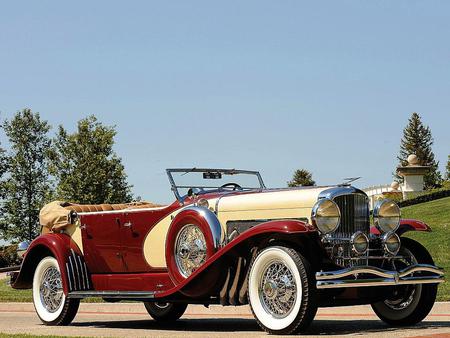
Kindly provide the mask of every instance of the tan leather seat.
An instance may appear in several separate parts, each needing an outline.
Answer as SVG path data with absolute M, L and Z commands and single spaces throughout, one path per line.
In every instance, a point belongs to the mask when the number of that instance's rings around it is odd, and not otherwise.
M 133 203 L 119 204 L 100 204 L 96 205 L 88 204 L 84 205 L 78 204 L 70 204 L 63 207 L 68 210 L 72 210 L 76 212 L 96 212 L 109 211 L 118 210 L 131 209 L 151 208 L 164 207 L 161 205 L 149 202 L 131 202 Z

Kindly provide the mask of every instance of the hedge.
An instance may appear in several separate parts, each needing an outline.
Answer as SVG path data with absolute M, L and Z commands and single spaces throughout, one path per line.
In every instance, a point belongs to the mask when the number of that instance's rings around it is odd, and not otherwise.
M 413 205 L 417 204 L 431 201 L 442 198 L 449 197 L 450 195 L 450 189 L 446 189 L 444 190 L 440 190 L 426 194 L 422 195 L 409 199 L 408 199 L 398 202 L 399 207 L 404 207 Z

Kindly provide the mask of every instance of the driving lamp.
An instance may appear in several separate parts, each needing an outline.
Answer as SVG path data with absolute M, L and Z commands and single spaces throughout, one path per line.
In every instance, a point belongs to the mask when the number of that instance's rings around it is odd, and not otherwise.
M 369 242 L 368 238 L 363 232 L 359 231 L 358 231 L 351 236 L 351 242 L 353 251 L 359 255 L 366 253 L 369 247 Z
M 375 225 L 381 232 L 385 233 L 397 230 L 399 226 L 401 213 L 400 209 L 396 203 L 391 200 L 387 199 L 385 200 L 381 200 L 377 202 L 374 208 L 373 212 L 373 216 Z
M 329 199 L 319 199 L 313 207 L 311 215 L 312 223 L 319 230 L 321 234 L 327 234 L 332 232 L 336 230 L 339 225 L 341 216 L 339 208 L 336 203 Z
M 401 244 L 399 236 L 394 232 L 390 232 L 392 233 L 387 233 L 382 236 L 382 241 L 385 251 L 389 253 L 390 254 L 395 255 L 398 253 Z

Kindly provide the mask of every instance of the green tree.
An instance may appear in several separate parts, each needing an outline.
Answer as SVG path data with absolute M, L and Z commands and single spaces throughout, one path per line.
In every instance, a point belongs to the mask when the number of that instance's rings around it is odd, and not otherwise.
M 308 170 L 304 169 L 299 169 L 294 172 L 294 174 L 292 180 L 288 182 L 287 183 L 289 187 L 307 186 L 311 186 L 315 185 L 315 181 L 312 179 L 312 175 Z
M 115 127 L 105 126 L 97 120 L 95 116 L 90 116 L 79 121 L 77 131 L 70 135 L 61 125 L 54 141 L 54 149 L 52 163 L 52 172 L 56 179 L 57 185 L 56 192 L 57 198 L 77 203 L 97 204 L 104 203 L 117 203 L 128 202 L 132 200 L 131 187 L 127 182 L 127 177 L 120 157 L 116 155 L 113 149 L 115 133 Z
M 3 183 L 4 190 L 3 203 L 1 207 L 0 231 L 6 240 L 31 240 L 39 234 L 39 210 L 51 197 L 52 187 L 48 169 L 49 153 L 51 142 L 48 133 L 51 127 L 46 121 L 41 120 L 39 113 L 33 113 L 29 108 L 16 113 L 12 120 L 4 120 L 3 127 L 10 145 L 10 151 L 4 159 L 8 172 Z
M 410 154 L 415 154 L 418 158 L 421 165 L 430 166 L 430 170 L 424 177 L 424 189 L 431 189 L 440 186 L 442 179 L 438 167 L 439 162 L 436 161 L 432 150 L 433 140 L 430 128 L 422 123 L 421 118 L 418 113 L 414 112 L 408 120 L 408 125 L 404 128 L 398 158 L 400 164 L 404 166 L 408 164 L 407 159 Z M 395 176 L 400 181 L 401 181 L 401 177 Z

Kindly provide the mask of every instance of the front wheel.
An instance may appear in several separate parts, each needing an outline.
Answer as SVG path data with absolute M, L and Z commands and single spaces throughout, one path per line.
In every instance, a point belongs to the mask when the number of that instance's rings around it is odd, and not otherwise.
M 144 302 L 144 305 L 147 311 L 154 320 L 161 322 L 169 322 L 178 320 L 184 313 L 188 304 L 180 303 Z
M 61 274 L 57 260 L 53 257 L 44 257 L 39 263 L 36 268 L 33 279 L 33 301 L 36 312 L 42 322 L 46 325 L 69 325 L 78 311 L 79 303 L 79 299 L 69 299 L 64 295 Z
M 259 325 L 267 332 L 273 334 L 291 334 L 307 328 L 313 319 L 317 310 L 312 272 L 308 262 L 295 250 L 281 246 L 274 246 L 263 249 L 256 257 L 250 266 L 248 296 L 251 309 Z
M 396 287 L 387 299 L 372 304 L 372 308 L 378 317 L 385 322 L 393 326 L 408 326 L 413 325 L 423 320 L 431 310 L 435 302 L 437 291 L 437 284 L 420 284 L 416 285 L 405 285 Z M 415 241 L 408 238 L 403 238 L 399 255 L 404 257 L 401 261 L 397 263 L 397 268 L 403 268 L 408 265 L 421 263 L 435 265 L 429 253 L 422 245 Z

